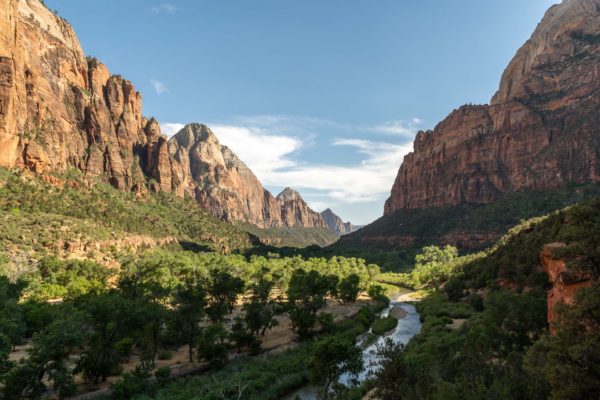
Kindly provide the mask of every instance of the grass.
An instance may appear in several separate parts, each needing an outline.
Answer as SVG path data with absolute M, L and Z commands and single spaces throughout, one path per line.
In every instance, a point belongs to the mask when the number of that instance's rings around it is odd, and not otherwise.
M 389 315 L 388 317 L 376 319 L 372 325 L 372 332 L 377 335 L 382 335 L 396 328 L 398 321 L 397 319 Z

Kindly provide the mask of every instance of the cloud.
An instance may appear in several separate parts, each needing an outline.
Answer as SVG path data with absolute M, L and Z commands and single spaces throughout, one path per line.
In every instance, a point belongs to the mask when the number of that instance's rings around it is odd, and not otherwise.
M 336 148 L 349 147 L 359 156 L 357 161 L 350 165 L 341 165 L 334 163 L 314 163 L 299 161 L 300 157 L 299 150 L 313 146 L 316 132 L 335 128 L 339 133 L 370 130 L 326 120 L 302 117 L 276 116 L 237 117 L 235 123 L 210 125 L 221 142 L 229 147 L 250 167 L 265 186 L 275 188 L 290 186 L 300 190 L 315 209 L 324 209 L 328 205 L 380 201 L 387 197 L 404 156 L 412 150 L 412 143 L 409 139 L 415 136 L 415 130 L 403 125 L 402 140 L 390 141 L 374 141 L 353 137 L 338 137 L 324 145 Z M 400 125 L 383 124 L 379 125 L 399 127 Z M 396 129 L 393 133 L 398 137 L 400 131 Z
M 161 132 L 166 135 L 170 137 L 174 135 L 184 128 L 185 124 L 179 123 L 162 123 L 161 126 Z
M 151 83 L 157 95 L 159 95 L 159 96 L 168 91 L 166 84 L 158 80 L 153 80 L 155 79 L 151 80 Z
M 172 14 L 170 15 L 175 15 L 180 9 L 180 8 L 170 3 L 162 3 L 162 4 L 154 6 L 151 7 L 152 12 L 156 14 L 165 13 Z
M 301 148 L 303 144 L 298 138 L 291 136 L 280 135 L 269 132 L 259 127 L 249 127 L 226 125 L 212 125 L 211 128 L 218 138 L 221 143 L 228 147 L 242 160 L 248 165 L 259 178 L 267 176 L 273 172 L 278 170 L 295 167 L 298 164 L 290 158 L 290 155 Z
M 413 137 L 415 132 L 422 123 L 422 120 L 418 118 L 413 118 L 409 121 L 403 120 L 395 120 L 386 122 L 382 124 L 376 125 L 368 128 L 368 130 L 375 133 L 379 133 L 400 136 L 409 137 Z
M 262 178 L 264 184 L 276 186 L 291 186 L 300 190 L 305 189 L 322 191 L 332 200 L 339 203 L 356 203 L 380 200 L 388 195 L 404 155 L 412 151 L 412 144 L 399 145 L 386 142 L 375 142 L 359 139 L 342 139 L 334 140 L 333 146 L 348 146 L 356 148 L 359 152 L 365 156 L 358 164 L 350 166 L 343 166 L 323 164 L 307 165 L 299 165 L 292 169 L 273 171 Z

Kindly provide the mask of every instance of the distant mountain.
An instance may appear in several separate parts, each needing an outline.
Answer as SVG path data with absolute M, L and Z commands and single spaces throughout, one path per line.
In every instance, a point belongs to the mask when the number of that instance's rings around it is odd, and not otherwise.
M 345 222 L 329 208 L 320 213 L 320 214 L 330 230 L 334 232 L 340 236 L 348 234 L 360 229 L 360 226 L 355 226 L 349 222 Z

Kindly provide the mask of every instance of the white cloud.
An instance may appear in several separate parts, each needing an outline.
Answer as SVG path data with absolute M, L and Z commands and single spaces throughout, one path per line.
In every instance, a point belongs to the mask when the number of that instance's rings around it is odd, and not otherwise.
M 181 123 L 162 123 L 161 126 L 161 132 L 166 135 L 170 137 L 174 135 L 184 128 L 185 125 Z
M 257 127 L 248 127 L 225 125 L 213 125 L 211 128 L 218 138 L 220 142 L 228 147 L 242 160 L 247 164 L 260 179 L 270 174 L 275 171 L 296 166 L 296 162 L 289 158 L 290 155 L 302 147 L 302 143 L 297 137 L 274 134 Z
M 151 80 L 151 83 L 155 91 L 159 96 L 168 91 L 166 84 L 158 80 L 153 80 L 155 79 Z
M 418 118 L 413 118 L 409 121 L 403 120 L 395 120 L 386 122 L 382 124 L 376 125 L 367 129 L 372 132 L 379 133 L 394 135 L 408 137 L 413 137 L 415 132 L 422 123 L 422 120 Z
M 412 151 L 412 144 L 399 145 L 390 143 L 378 142 L 373 142 L 357 139 L 337 139 L 332 144 L 336 146 L 349 146 L 357 148 L 366 157 L 356 165 L 350 166 L 340 166 L 323 164 L 317 165 L 300 165 L 292 169 L 273 171 L 262 178 L 264 184 L 276 186 L 291 186 L 300 190 L 305 189 L 324 191 L 329 198 L 339 203 L 353 203 L 374 201 L 382 199 L 388 195 L 404 155 Z
M 175 15 L 180 9 L 180 8 L 170 3 L 162 3 L 162 4 L 154 6 L 151 7 L 152 12 L 156 14 L 165 13 L 172 14 L 170 15 Z
M 336 138 L 329 145 L 337 147 L 350 147 L 363 157 L 354 165 L 317 164 L 297 161 L 295 152 L 310 145 L 314 137 L 313 130 L 335 127 L 343 131 L 362 130 L 332 121 L 300 117 L 276 116 L 238 117 L 239 125 L 210 125 L 221 142 L 229 147 L 250 167 L 265 186 L 277 188 L 289 186 L 302 191 L 314 209 L 325 209 L 327 205 L 379 201 L 388 196 L 399 167 L 405 155 L 412 150 L 412 142 L 405 139 L 414 137 L 415 131 L 404 127 L 402 143 L 383 142 L 352 138 Z M 320 197 L 312 202 L 313 197 Z

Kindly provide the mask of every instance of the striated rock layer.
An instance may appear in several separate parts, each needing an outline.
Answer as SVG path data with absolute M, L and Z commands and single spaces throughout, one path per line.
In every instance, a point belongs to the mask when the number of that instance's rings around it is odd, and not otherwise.
M 406 156 L 385 206 L 385 214 L 389 215 L 399 210 L 447 206 L 468 203 L 483 203 L 493 201 L 504 193 L 526 189 L 539 190 L 555 188 L 570 182 L 600 182 L 600 0 L 564 0 L 562 4 L 551 7 L 526 44 L 520 49 L 503 74 L 499 89 L 489 105 L 464 106 L 454 111 L 432 131 L 418 133 L 414 143 L 414 151 Z
M 104 176 L 118 189 L 140 192 L 155 191 L 173 192 L 180 196 L 191 196 L 216 216 L 231 221 L 245 221 L 262 227 L 289 226 L 324 227 L 325 221 L 298 197 L 278 200 L 265 190 L 249 168 L 228 149 L 222 146 L 206 126 L 195 124 L 189 125 L 170 140 L 162 134 L 159 123 L 142 115 L 142 98 L 131 82 L 110 73 L 98 60 L 86 58 L 74 31 L 66 21 L 55 15 L 38 0 L 0 0 L 0 167 L 29 169 L 36 172 L 65 172 L 74 167 L 88 176 Z

